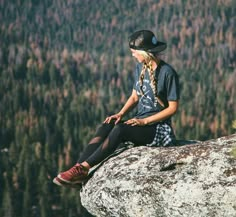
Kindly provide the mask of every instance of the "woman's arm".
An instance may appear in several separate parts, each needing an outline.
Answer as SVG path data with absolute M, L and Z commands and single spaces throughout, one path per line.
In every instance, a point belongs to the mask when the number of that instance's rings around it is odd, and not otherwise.
M 108 117 L 105 119 L 104 123 L 111 123 L 109 122 L 113 119 L 116 119 L 115 124 L 117 124 L 125 114 L 126 114 L 137 104 L 138 100 L 138 96 L 136 92 L 137 91 L 133 89 L 131 96 L 129 97 L 125 104 L 122 108 L 118 113 Z
M 127 124 L 131 124 L 133 126 L 138 125 L 142 126 L 143 125 L 149 125 L 158 122 L 162 121 L 168 118 L 176 113 L 178 108 L 178 101 L 168 101 L 169 105 L 167 108 L 155 114 L 148 117 L 142 119 L 138 119 L 134 118 L 127 121 L 126 122 Z
M 176 113 L 178 108 L 178 101 L 168 101 L 169 105 L 168 107 L 160 112 L 153 115 L 145 118 L 143 119 L 146 126 L 146 124 L 151 124 L 162 121 L 168 118 Z
M 137 104 L 138 100 L 138 96 L 136 92 L 137 91 L 133 89 L 131 96 L 130 96 L 123 107 L 120 111 L 119 113 L 123 115 L 122 116 L 126 114 Z

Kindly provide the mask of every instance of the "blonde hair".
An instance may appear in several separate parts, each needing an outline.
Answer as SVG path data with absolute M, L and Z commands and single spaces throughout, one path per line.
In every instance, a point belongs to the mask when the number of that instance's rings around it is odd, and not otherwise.
M 141 94 L 144 95 L 143 88 L 142 90 L 143 85 L 144 75 L 146 70 L 148 70 L 151 83 L 151 87 L 153 91 L 154 95 L 154 104 L 156 107 L 157 103 L 157 102 L 163 107 L 165 107 L 164 103 L 162 101 L 158 96 L 158 85 L 157 80 L 154 74 L 154 69 L 153 71 L 152 63 L 153 61 L 156 62 L 157 66 L 158 67 L 160 63 L 160 59 L 156 56 L 151 53 L 146 52 L 141 50 L 137 50 L 138 53 L 144 57 L 145 61 L 144 61 L 142 69 L 140 75 L 139 79 Z

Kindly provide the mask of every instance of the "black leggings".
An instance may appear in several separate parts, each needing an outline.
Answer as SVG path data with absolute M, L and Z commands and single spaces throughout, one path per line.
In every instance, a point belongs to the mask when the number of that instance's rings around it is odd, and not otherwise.
M 120 143 L 124 142 L 129 141 L 137 145 L 144 145 L 152 142 L 154 138 L 156 131 L 156 125 L 137 126 L 133 126 L 123 123 L 119 123 L 115 125 L 112 123 L 106 124 L 108 123 L 103 123 L 97 130 L 93 139 L 89 143 L 85 149 L 81 157 L 79 158 L 78 163 L 85 161 L 92 167 L 99 163 L 107 157 L 116 150 Z

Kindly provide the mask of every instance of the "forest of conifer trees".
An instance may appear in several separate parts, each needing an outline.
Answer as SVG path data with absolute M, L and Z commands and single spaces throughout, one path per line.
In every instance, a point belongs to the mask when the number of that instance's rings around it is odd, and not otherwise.
M 79 190 L 59 188 L 52 183 L 52 178 L 60 171 L 72 166 L 100 122 L 108 115 L 118 111 L 131 93 L 133 82 L 133 73 L 135 62 L 130 53 L 128 46 L 128 37 L 134 30 L 149 29 L 156 33 L 159 39 L 167 42 L 168 46 L 163 58 L 175 68 L 179 75 L 181 87 L 180 109 L 172 121 L 178 139 L 187 139 L 204 140 L 232 134 L 236 131 L 232 126 L 236 109 L 235 101 L 236 87 L 236 30 L 236 3 L 232 0 L 176 0 L 132 0 L 128 1 L 118 0 L 99 0 L 99 2 L 86 0 L 18 0 L 14 1 L 0 0 L 0 194 L 0 216 L 5 217 L 65 217 L 88 216 L 80 205 Z

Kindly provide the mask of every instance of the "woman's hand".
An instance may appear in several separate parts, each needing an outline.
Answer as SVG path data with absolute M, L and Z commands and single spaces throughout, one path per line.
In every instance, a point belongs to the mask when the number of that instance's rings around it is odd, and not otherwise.
M 143 126 L 147 124 L 145 119 L 141 119 L 133 118 L 128 120 L 124 123 L 131 125 L 132 126 Z
M 122 113 L 118 113 L 113 115 L 112 115 L 106 118 L 103 123 L 110 123 L 111 120 L 115 119 L 116 120 L 115 123 L 116 125 L 122 118 L 123 114 Z

